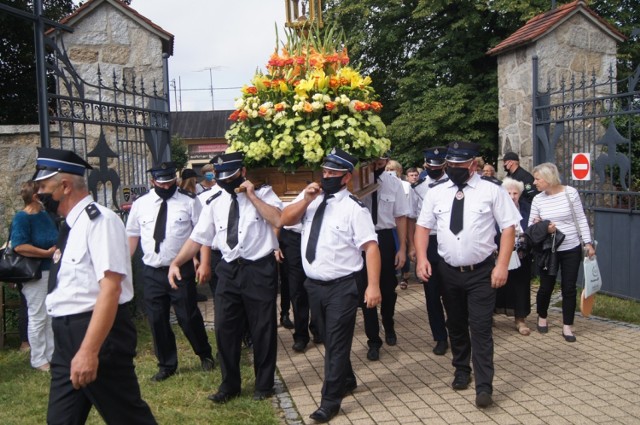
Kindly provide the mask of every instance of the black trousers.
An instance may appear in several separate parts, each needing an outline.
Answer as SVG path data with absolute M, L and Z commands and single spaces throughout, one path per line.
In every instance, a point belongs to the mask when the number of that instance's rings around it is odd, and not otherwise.
M 47 420 L 49 425 L 59 425 L 84 424 L 93 405 L 107 424 L 157 424 L 147 403 L 142 399 L 133 361 L 136 354 L 137 336 L 128 305 L 120 305 L 114 323 L 100 350 L 97 379 L 85 387 L 78 390 L 74 389 L 70 380 L 70 365 L 84 338 L 91 319 L 92 312 L 69 316 L 52 318 L 52 326 L 54 334 L 55 349 L 51 363 L 51 379 Z
M 222 254 L 220 250 L 216 249 L 212 249 L 211 254 L 210 260 L 211 272 L 211 276 L 209 282 L 211 293 L 214 297 L 214 308 L 215 306 L 215 295 L 218 282 L 218 276 L 216 272 L 216 268 L 222 259 Z
M 197 298 L 194 267 L 192 261 L 187 261 L 180 269 L 182 280 L 177 282 L 178 290 L 171 289 L 168 279 L 168 267 L 155 268 L 145 265 L 144 270 L 145 285 L 144 290 L 144 302 L 153 338 L 155 352 L 160 370 L 172 372 L 177 369 L 178 361 L 176 341 L 170 322 L 170 306 L 173 305 L 178 323 L 197 356 L 212 358 L 212 349 L 209 343 L 201 313 L 197 305 Z
M 434 341 L 446 341 L 448 336 L 447 332 L 443 304 L 442 306 L 441 278 L 438 270 L 439 264 L 442 260 L 438 252 L 438 248 L 437 235 L 430 235 L 429 240 L 429 245 L 427 251 L 427 257 L 432 267 L 432 275 L 428 282 L 423 282 L 423 286 L 426 302 L 426 308 L 430 327 Z
M 491 273 L 494 266 L 490 263 L 471 271 L 462 272 L 458 269 L 453 268 L 441 261 L 438 268 L 442 278 L 442 291 L 444 304 L 447 314 L 446 322 L 450 340 L 453 360 L 452 364 L 456 371 L 471 372 L 470 361 L 472 361 L 476 385 L 476 392 L 484 391 L 492 393 L 492 384 L 494 373 L 493 355 L 494 347 L 492 332 L 492 318 L 495 304 L 496 290 L 491 287 Z
M 394 316 L 397 297 L 396 290 L 398 283 L 396 275 L 395 264 L 396 247 L 392 229 L 377 230 L 378 242 L 381 258 L 380 291 L 381 290 L 382 299 L 380 310 L 383 326 L 386 334 L 391 334 L 395 333 L 394 324 Z M 379 334 L 379 326 L 377 308 L 367 308 L 363 301 L 367 281 L 365 268 L 365 273 L 362 278 L 360 286 L 361 298 L 360 306 L 362 310 L 367 338 L 369 347 L 379 347 L 383 344 Z
M 562 301 L 563 325 L 573 325 L 576 307 L 577 288 L 576 288 L 578 273 L 583 259 L 582 254 L 582 249 L 579 244 L 578 246 L 566 251 L 557 251 L 556 253 L 561 270 L 561 285 Z M 542 319 L 547 317 L 551 296 L 557 279 L 556 275 L 550 275 L 540 268 L 540 286 L 536 296 L 537 312 Z
M 242 339 L 247 323 L 252 337 L 254 354 L 255 391 L 266 392 L 273 388 L 277 354 L 277 311 L 276 307 L 277 289 L 277 269 L 274 254 L 270 254 L 254 262 L 228 262 L 223 259 L 216 268 L 219 280 L 215 296 L 216 307 L 215 314 L 215 330 L 221 366 L 222 379 L 219 390 L 228 393 L 238 393 L 241 389 L 240 360 Z
M 285 229 L 281 229 L 280 234 L 280 247 L 284 255 L 284 260 L 281 266 L 281 281 L 285 275 L 288 282 L 288 291 L 293 309 L 294 321 L 295 327 L 293 337 L 294 341 L 308 343 L 310 339 L 309 328 L 310 320 L 308 295 L 304 285 L 306 278 L 302 263 L 301 248 L 301 236 L 299 233 Z M 283 287 L 281 293 L 281 298 L 285 297 Z M 281 310 L 285 312 L 284 305 Z
M 356 315 L 360 297 L 355 275 L 336 282 L 320 282 L 307 279 L 304 284 L 309 296 L 311 312 L 318 330 L 325 343 L 325 359 L 324 364 L 325 376 L 322 391 L 321 407 L 329 409 L 339 408 L 343 397 L 345 384 L 349 382 L 355 382 L 355 377 L 350 360 L 350 355 L 355 327 Z

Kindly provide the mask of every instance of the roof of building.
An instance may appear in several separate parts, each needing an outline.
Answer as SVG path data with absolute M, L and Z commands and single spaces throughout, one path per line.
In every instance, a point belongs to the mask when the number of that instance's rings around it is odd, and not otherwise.
M 525 25 L 487 52 L 488 55 L 495 55 L 504 53 L 535 41 L 544 36 L 575 15 L 580 13 L 605 32 L 620 42 L 626 40 L 626 36 L 619 31 L 614 26 L 590 9 L 583 0 L 579 0 L 560 6 L 555 9 L 539 15 L 529 20 Z
M 226 131 L 230 128 L 232 121 L 228 119 L 229 115 L 234 111 L 231 110 L 218 110 L 214 111 L 196 111 L 170 112 L 171 124 L 171 131 L 172 135 L 178 135 L 184 139 L 201 139 L 224 138 Z
M 61 20 L 60 23 L 68 25 L 73 27 L 76 23 L 80 21 L 103 3 L 108 3 L 151 32 L 156 34 L 162 41 L 163 53 L 167 53 L 169 56 L 173 56 L 174 42 L 174 35 L 168 32 L 161 27 L 142 15 L 130 6 L 118 0 L 88 0 L 79 7 L 72 13 Z M 54 30 L 52 29 L 46 32 L 48 34 L 52 33 Z

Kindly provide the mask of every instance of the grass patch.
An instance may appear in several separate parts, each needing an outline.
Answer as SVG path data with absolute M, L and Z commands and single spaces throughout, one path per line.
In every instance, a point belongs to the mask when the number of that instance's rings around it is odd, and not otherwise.
M 609 319 L 619 321 L 640 325 L 640 302 L 599 293 L 597 293 L 593 309 L 591 315 Z M 577 304 L 577 310 L 580 311 L 580 296 L 582 289 L 578 287 Z M 561 307 L 562 303 L 558 302 L 553 306 Z
M 143 398 L 150 406 L 159 424 L 213 424 L 228 425 L 279 424 L 278 417 L 272 406 L 270 399 L 258 402 L 252 400 L 254 385 L 254 373 L 249 351 L 244 349 L 241 363 L 243 395 L 223 405 L 216 405 L 207 399 L 208 395 L 216 391 L 221 379 L 219 364 L 212 374 L 201 371 L 199 358 L 195 355 L 179 327 L 174 326 L 178 346 L 179 360 L 179 373 L 164 382 L 159 383 L 151 382 L 150 377 L 157 372 L 157 361 L 153 352 L 152 342 L 147 322 L 139 318 L 136 322 L 138 333 L 138 355 L 135 360 L 137 374 Z M 0 425 L 28 425 L 46 423 L 46 416 L 50 375 L 30 368 L 28 353 L 20 353 L 17 349 L 19 342 L 17 336 L 11 336 L 5 348 L 0 351 Z M 104 424 L 96 410 L 92 409 L 87 424 Z M 212 332 L 207 333 L 216 353 L 215 338 Z

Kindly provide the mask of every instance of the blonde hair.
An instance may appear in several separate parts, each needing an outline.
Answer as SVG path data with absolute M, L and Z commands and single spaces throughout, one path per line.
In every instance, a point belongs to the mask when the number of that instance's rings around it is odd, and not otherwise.
M 559 172 L 555 164 L 548 162 L 537 165 L 533 170 L 531 174 L 538 174 L 539 178 L 543 180 L 551 186 L 561 185 L 561 181 L 560 177 Z
M 523 182 L 514 179 L 509 177 L 505 177 L 502 181 L 502 186 L 506 189 L 515 189 L 521 194 L 524 190 L 524 186 Z
M 401 177 L 403 170 L 403 168 L 399 162 L 395 160 L 389 160 L 385 168 L 386 171 L 389 170 L 395 171 L 398 177 Z

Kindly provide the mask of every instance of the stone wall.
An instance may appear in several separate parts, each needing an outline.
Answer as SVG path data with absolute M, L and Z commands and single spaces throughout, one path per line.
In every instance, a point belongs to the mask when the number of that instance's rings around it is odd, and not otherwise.
M 16 211 L 22 209 L 24 205 L 19 195 L 21 184 L 31 179 L 35 170 L 36 148 L 40 146 L 39 125 L 22 125 L 18 126 L 0 126 L 0 168 L 1 172 L 0 177 L 0 242 L 6 241 L 8 227 Z
M 532 114 L 532 58 L 537 55 L 539 66 L 539 89 L 545 91 L 549 82 L 552 89 L 557 89 L 563 79 L 569 84 L 573 74 L 578 81 L 585 73 L 590 80 L 593 71 L 599 83 L 607 80 L 610 66 L 615 70 L 616 58 L 616 41 L 581 14 L 577 14 L 532 44 L 502 54 L 498 58 L 499 116 L 499 172 L 504 175 L 501 158 L 505 153 L 511 151 L 519 154 L 522 167 L 530 171 L 533 167 Z

